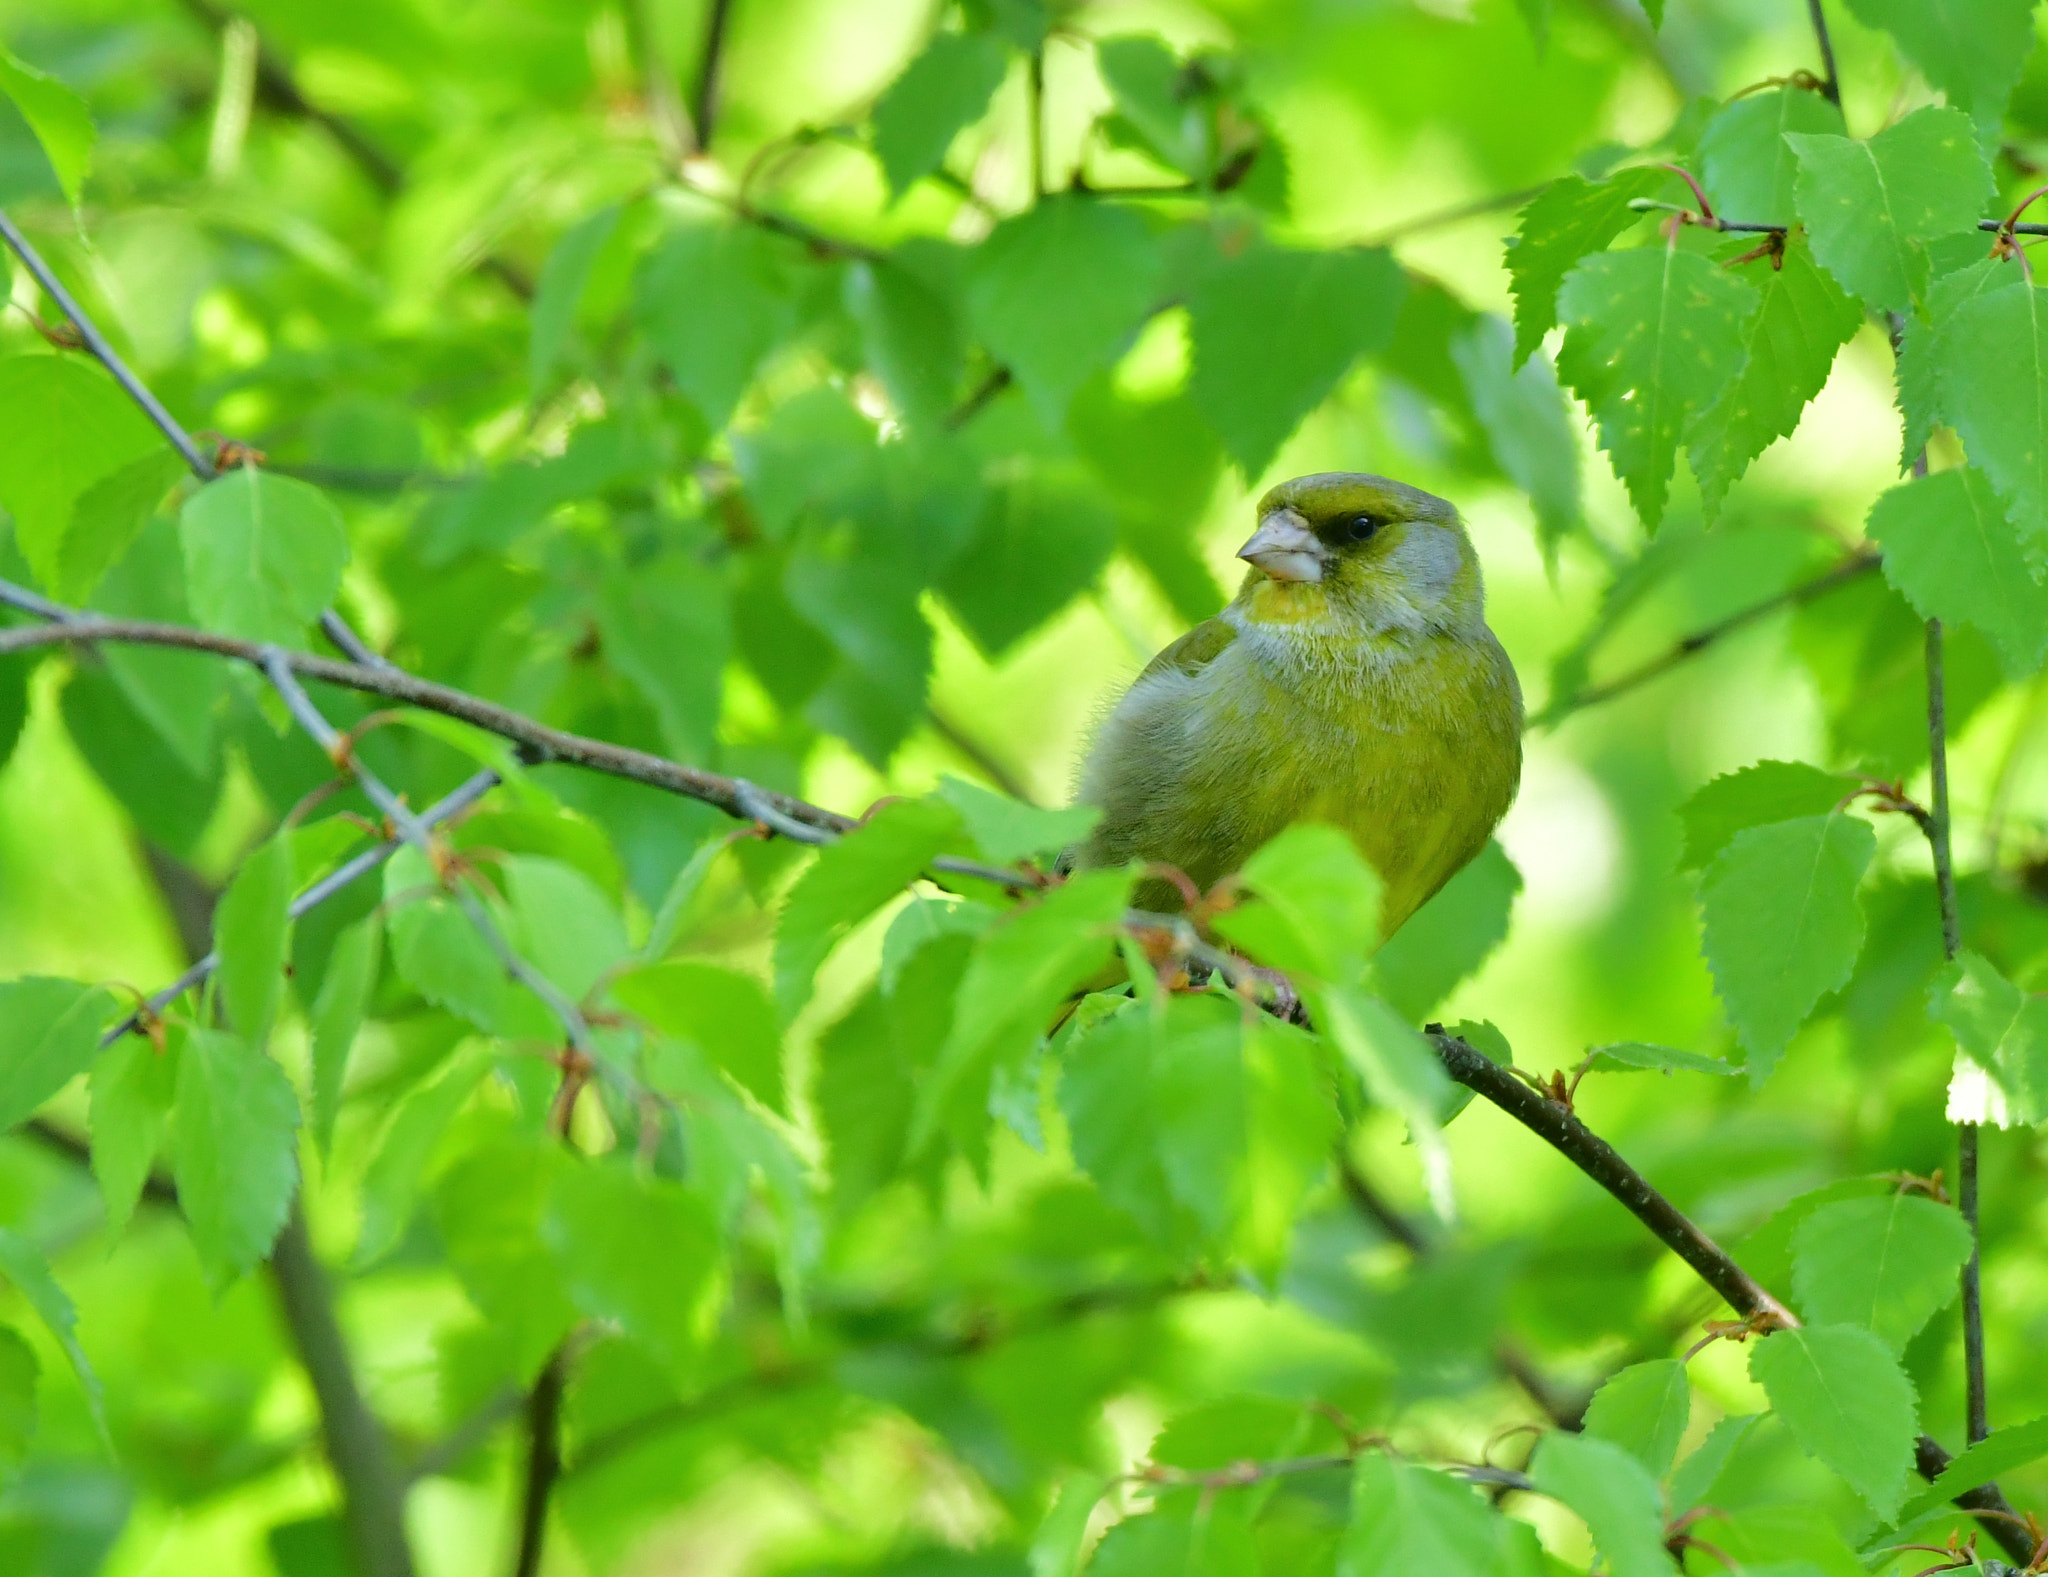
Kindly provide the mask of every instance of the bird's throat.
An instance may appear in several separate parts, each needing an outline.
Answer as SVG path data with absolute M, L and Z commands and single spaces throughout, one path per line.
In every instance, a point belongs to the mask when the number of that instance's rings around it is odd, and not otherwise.
M 1328 587 L 1323 583 L 1294 582 L 1266 579 L 1251 587 L 1247 613 L 1252 622 L 1272 624 L 1295 624 L 1325 619 L 1331 611 Z

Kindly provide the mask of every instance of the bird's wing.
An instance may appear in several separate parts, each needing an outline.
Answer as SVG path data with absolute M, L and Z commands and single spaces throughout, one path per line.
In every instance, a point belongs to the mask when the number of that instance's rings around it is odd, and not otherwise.
M 1236 629 L 1221 618 L 1210 618 L 1160 651 L 1139 675 L 1139 682 L 1172 669 L 1190 676 L 1197 674 L 1236 640 Z

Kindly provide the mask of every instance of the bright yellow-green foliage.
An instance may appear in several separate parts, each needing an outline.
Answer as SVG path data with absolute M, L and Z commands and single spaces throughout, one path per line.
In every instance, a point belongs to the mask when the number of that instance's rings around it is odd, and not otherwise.
M 1383 879 L 1381 935 L 1392 933 L 1478 851 L 1509 806 L 1521 769 L 1521 696 L 1513 668 L 1485 621 L 1478 557 L 1452 504 L 1418 489 L 1367 474 L 1323 473 L 1283 483 L 1260 500 L 1260 529 L 1240 553 L 1252 564 L 1233 603 L 1156 656 L 1105 723 L 1084 776 L 1080 798 L 1105 813 L 1084 854 L 1090 864 L 1164 861 L 1207 889 L 1289 823 L 1326 820 L 1348 833 Z M 1171 883 L 1153 880 L 1140 892 L 1151 901 L 1170 902 Z

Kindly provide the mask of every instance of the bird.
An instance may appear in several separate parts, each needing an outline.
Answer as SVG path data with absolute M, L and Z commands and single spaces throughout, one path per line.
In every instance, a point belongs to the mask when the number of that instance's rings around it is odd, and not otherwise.
M 1149 865 L 1132 901 L 1145 909 L 1182 909 L 1187 888 L 1160 871 L 1166 866 L 1206 893 L 1285 827 L 1303 821 L 1330 823 L 1347 835 L 1382 880 L 1380 936 L 1388 937 L 1482 849 L 1511 804 L 1521 772 L 1522 700 L 1513 664 L 1485 621 L 1481 566 L 1457 509 L 1443 498 L 1380 475 L 1326 471 L 1273 486 L 1258 502 L 1255 530 L 1237 553 L 1249 568 L 1232 602 L 1156 655 L 1100 724 L 1080 772 L 1075 802 L 1098 809 L 1099 821 L 1071 855 L 1078 868 Z

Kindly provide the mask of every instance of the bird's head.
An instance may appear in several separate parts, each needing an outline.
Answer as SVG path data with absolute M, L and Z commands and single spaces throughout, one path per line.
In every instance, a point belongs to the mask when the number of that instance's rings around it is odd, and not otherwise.
M 1333 472 L 1296 477 L 1271 489 L 1258 504 L 1258 528 L 1237 554 L 1252 566 L 1242 593 L 1256 618 L 1291 622 L 1331 614 L 1350 615 L 1374 629 L 1456 629 L 1483 618 L 1483 594 L 1477 557 L 1455 508 L 1448 501 L 1397 481 L 1370 474 Z

